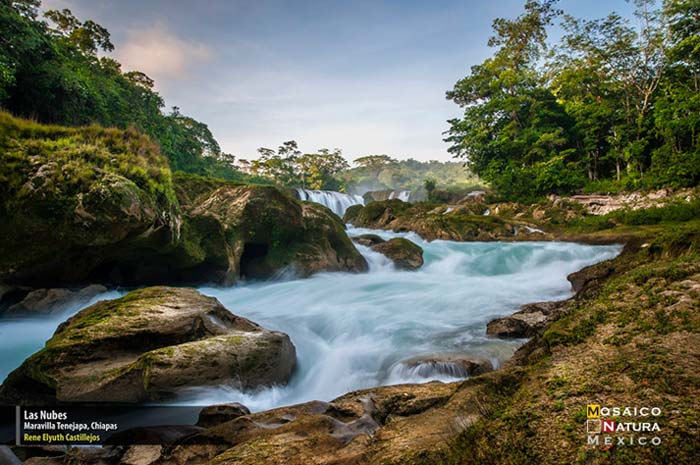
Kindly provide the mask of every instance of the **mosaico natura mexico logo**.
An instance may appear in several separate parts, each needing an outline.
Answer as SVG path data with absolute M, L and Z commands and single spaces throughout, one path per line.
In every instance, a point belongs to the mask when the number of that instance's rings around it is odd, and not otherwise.
M 616 406 L 610 407 L 597 404 L 588 404 L 586 408 L 587 420 L 586 424 L 587 440 L 588 445 L 607 447 L 612 446 L 655 446 L 661 444 L 660 429 L 658 421 L 662 413 L 660 407 L 622 407 Z

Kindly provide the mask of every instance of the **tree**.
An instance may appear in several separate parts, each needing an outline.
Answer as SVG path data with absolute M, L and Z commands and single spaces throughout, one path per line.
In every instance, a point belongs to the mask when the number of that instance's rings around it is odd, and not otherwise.
M 313 189 L 338 190 L 341 188 L 341 183 L 336 177 L 338 173 L 349 168 L 348 162 L 343 158 L 341 150 L 336 148 L 332 151 L 326 148 L 322 148 L 316 153 L 305 154 L 297 159 L 297 163 L 298 171 L 302 180 L 302 187 L 307 187 Z
M 367 156 L 361 157 L 354 160 L 354 163 L 359 166 L 366 169 L 368 171 L 377 179 L 382 169 L 388 165 L 396 162 L 396 160 L 387 155 L 369 155 Z
M 447 97 L 464 109 L 464 117 L 451 120 L 446 140 L 452 144 L 449 150 L 457 157 L 465 158 L 469 167 L 504 193 L 525 198 L 548 193 L 551 188 L 558 192 L 576 187 L 581 183 L 569 133 L 574 123 L 546 85 L 543 73 L 536 67 L 546 48 L 546 28 L 560 12 L 554 8 L 555 1 L 546 0 L 541 2 L 529 1 L 525 3 L 525 12 L 513 20 L 497 19 L 492 23 L 495 34 L 488 42 L 489 46 L 498 48 L 493 57 L 471 68 L 471 74 L 457 82 L 453 90 L 447 92 Z M 557 183 L 552 183 L 549 171 L 561 172 L 562 168 L 573 173 Z
M 110 40 L 110 34 L 105 28 L 91 20 L 88 20 L 82 23 L 75 17 L 69 9 L 64 9 L 60 11 L 56 10 L 49 10 L 43 15 L 54 23 L 56 23 L 56 28 L 52 30 L 58 35 L 66 39 L 73 45 L 77 47 L 82 53 L 93 56 L 97 54 L 98 49 L 108 52 L 114 51 L 114 46 Z
M 98 50 L 108 53 L 114 49 L 108 30 L 93 21 L 80 21 L 68 9 L 48 11 L 45 16 L 48 22 L 38 20 L 39 0 L 0 0 L 0 105 L 14 114 L 35 119 L 41 122 L 65 125 L 99 124 L 105 126 L 124 128 L 133 127 L 147 134 L 160 144 L 161 150 L 169 159 L 173 168 L 232 179 L 242 179 L 242 175 L 232 166 L 233 156 L 223 153 L 206 125 L 182 114 L 176 109 L 168 114 L 163 113 L 164 101 L 154 89 L 153 81 L 146 75 L 137 71 L 123 73 L 119 62 L 108 56 L 98 56 Z
M 661 144 L 652 153 L 652 174 L 656 176 L 660 184 L 687 186 L 697 185 L 700 180 L 700 2 L 683 0 L 669 0 L 664 3 L 663 13 L 670 32 L 667 53 L 668 68 L 659 88 L 659 95 L 654 105 L 654 125 Z

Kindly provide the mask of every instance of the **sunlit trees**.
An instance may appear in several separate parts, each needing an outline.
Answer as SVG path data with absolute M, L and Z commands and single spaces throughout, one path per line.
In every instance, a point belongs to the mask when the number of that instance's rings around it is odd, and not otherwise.
M 154 89 L 154 83 L 148 76 L 137 71 L 122 72 L 120 63 L 106 55 L 114 49 L 109 33 L 105 28 L 91 20 L 81 21 L 68 9 L 47 11 L 42 19 L 39 15 L 40 0 L 1 0 L 0 5 L 0 106 L 19 116 L 29 117 L 45 123 L 72 125 L 100 124 L 104 126 L 124 128 L 133 127 L 142 131 L 159 143 L 162 151 L 169 159 L 173 169 L 236 180 L 244 177 L 233 166 L 233 156 L 223 153 L 206 125 L 182 114 L 178 109 L 164 113 L 164 101 Z
M 487 180 L 504 195 L 517 198 L 532 198 L 551 193 L 564 193 L 583 188 L 626 188 L 697 184 L 700 171 L 698 160 L 698 71 L 700 6 L 696 0 L 667 0 L 661 10 L 650 0 L 635 0 L 637 28 L 615 13 L 598 20 L 583 20 L 563 15 L 564 36 L 547 55 L 547 29 L 560 12 L 554 8 L 554 1 L 526 1 L 524 13 L 514 19 L 496 19 L 493 26 L 495 34 L 488 44 L 496 48 L 492 57 L 473 67 L 469 75 L 457 83 L 447 96 L 465 110 L 463 116 L 451 121 L 446 140 L 451 143 L 451 152 L 467 161 L 472 170 Z

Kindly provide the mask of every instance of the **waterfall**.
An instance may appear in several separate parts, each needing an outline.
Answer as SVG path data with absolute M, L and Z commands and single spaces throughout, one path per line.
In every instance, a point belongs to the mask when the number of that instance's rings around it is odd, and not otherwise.
M 362 196 L 356 195 L 352 195 L 333 191 L 315 190 L 297 188 L 299 189 L 296 189 L 299 199 L 303 201 L 308 201 L 318 203 L 325 206 L 342 218 L 348 207 L 355 205 L 364 205 L 364 200 Z
M 409 201 L 410 193 L 410 191 L 406 190 L 400 190 L 402 191 L 398 191 L 398 195 L 396 191 L 392 191 L 389 196 L 389 199 L 398 199 L 407 202 Z

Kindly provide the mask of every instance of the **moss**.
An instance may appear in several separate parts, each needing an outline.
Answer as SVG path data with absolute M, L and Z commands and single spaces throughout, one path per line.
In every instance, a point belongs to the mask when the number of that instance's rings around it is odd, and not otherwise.
M 638 231 L 644 242 L 658 247 L 630 247 L 613 262 L 615 273 L 598 281 L 594 291 L 579 296 L 569 314 L 549 327 L 541 338 L 534 338 L 528 345 L 528 350 L 542 350 L 553 355 L 521 367 L 507 366 L 503 373 L 519 372 L 521 381 L 503 395 L 496 390 L 483 390 L 478 402 L 483 416 L 453 441 L 447 453 L 434 463 L 454 464 L 573 463 L 601 464 L 606 463 L 669 463 L 690 464 L 696 461 L 698 443 L 692 439 L 698 426 L 698 402 L 700 388 L 693 360 L 700 355 L 696 342 L 700 330 L 696 290 L 700 272 L 700 257 L 695 248 L 700 231 L 689 223 L 661 229 L 650 236 Z M 602 450 L 585 446 L 585 407 L 592 399 L 608 405 L 659 406 L 664 414 L 660 419 L 662 443 L 659 447 L 621 447 Z M 476 384 L 478 378 L 468 381 Z

